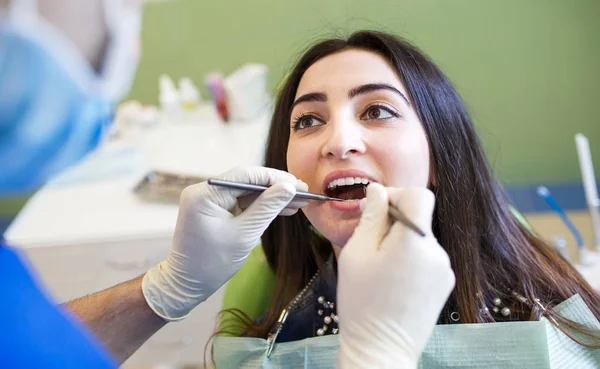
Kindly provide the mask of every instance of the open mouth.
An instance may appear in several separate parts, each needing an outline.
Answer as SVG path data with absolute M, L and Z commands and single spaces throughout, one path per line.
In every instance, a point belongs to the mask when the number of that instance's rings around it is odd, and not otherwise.
M 346 178 L 341 178 L 333 180 L 328 184 L 325 193 L 328 196 L 338 198 L 345 200 L 359 200 L 366 197 L 366 188 L 372 181 L 366 178 L 356 177 L 350 177 Z

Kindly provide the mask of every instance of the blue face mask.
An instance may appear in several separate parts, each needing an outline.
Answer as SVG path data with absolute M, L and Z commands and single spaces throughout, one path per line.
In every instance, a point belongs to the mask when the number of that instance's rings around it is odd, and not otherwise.
M 9 16 L 0 21 L 0 196 L 30 193 L 41 186 L 47 179 L 68 166 L 72 165 L 96 147 L 106 135 L 113 116 L 116 99 L 127 90 L 137 65 L 137 59 L 130 57 L 131 53 L 120 51 L 132 51 L 131 43 L 123 42 L 123 37 L 111 37 L 117 49 L 109 47 L 107 53 L 108 57 L 102 65 L 108 68 L 107 76 L 97 75 L 69 41 L 56 30 L 38 18 Z M 135 30 L 125 33 L 128 42 L 135 34 Z M 111 79 L 118 82 L 118 88 L 105 82 Z

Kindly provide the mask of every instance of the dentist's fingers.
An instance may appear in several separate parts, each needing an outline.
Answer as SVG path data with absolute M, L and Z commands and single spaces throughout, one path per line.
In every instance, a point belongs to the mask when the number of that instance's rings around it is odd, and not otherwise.
M 405 214 L 407 218 L 413 222 L 418 227 L 425 232 L 427 238 L 433 237 L 431 229 L 435 200 L 433 193 L 425 188 L 387 188 L 390 203 Z M 406 245 L 420 244 L 418 239 L 423 237 L 399 221 L 395 221 L 386 239 L 381 245 L 381 250 L 389 250 L 389 252 L 398 252 L 402 253 Z
M 287 205 L 280 215 L 287 216 L 295 214 L 298 210 L 308 205 L 309 202 L 305 199 L 297 199 L 295 198 Z M 242 211 L 251 206 L 252 203 L 257 199 L 260 194 L 259 192 L 254 192 L 242 196 L 238 198 L 238 205 Z
M 295 176 L 287 172 L 271 168 L 259 167 L 238 167 L 220 175 L 215 178 L 229 181 L 259 185 L 269 187 L 279 183 L 289 183 L 295 186 L 296 191 L 308 191 L 308 185 L 295 177 Z M 250 192 L 243 190 L 217 186 L 211 186 L 213 191 L 219 195 L 212 200 L 225 209 L 231 209 L 235 206 L 242 210 L 248 208 L 262 192 Z
M 416 225 L 423 230 L 431 230 L 432 220 L 435 202 L 435 196 L 431 191 L 424 187 L 411 187 L 409 188 L 387 188 L 389 200 L 389 202 L 404 213 Z
M 241 223 L 252 225 L 250 228 L 256 238 L 259 238 L 275 217 L 284 211 L 285 207 L 293 198 L 296 192 L 295 187 L 289 183 L 283 182 L 272 186 L 260 194 L 260 196 L 244 211 L 238 216 L 237 221 Z M 243 231 L 247 231 L 244 227 Z
M 364 247 L 368 245 L 374 245 L 378 248 L 381 241 L 385 236 L 389 229 L 389 220 L 388 211 L 389 207 L 388 202 L 388 194 L 385 187 L 377 183 L 372 183 L 367 188 L 367 195 L 366 199 L 361 200 L 361 204 L 362 214 L 358 225 L 354 232 L 352 238 L 367 238 L 371 240 L 358 247 Z M 360 243 L 348 242 L 352 245 L 359 245 Z
M 296 214 L 298 211 L 298 209 L 292 209 L 286 208 L 280 212 L 279 216 L 290 216 Z

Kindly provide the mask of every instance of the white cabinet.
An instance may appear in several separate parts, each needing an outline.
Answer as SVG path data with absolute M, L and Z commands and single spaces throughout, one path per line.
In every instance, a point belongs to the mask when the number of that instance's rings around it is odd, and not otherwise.
M 46 284 L 57 301 L 64 302 L 110 287 L 138 276 L 142 274 L 166 256 L 169 250 L 170 238 L 149 240 L 138 240 L 127 242 L 103 243 L 25 249 L 29 259 Z
M 153 239 L 106 243 L 35 248 L 27 249 L 26 254 L 57 302 L 65 302 L 115 285 L 139 276 L 167 255 L 170 243 L 170 237 Z M 207 301 L 194 310 L 190 316 L 182 322 L 170 323 L 152 337 L 124 364 L 125 368 L 129 366 L 151 366 L 159 363 L 176 364 L 198 364 L 203 362 L 205 345 L 214 332 L 217 317 L 221 304 L 223 289 L 221 289 Z

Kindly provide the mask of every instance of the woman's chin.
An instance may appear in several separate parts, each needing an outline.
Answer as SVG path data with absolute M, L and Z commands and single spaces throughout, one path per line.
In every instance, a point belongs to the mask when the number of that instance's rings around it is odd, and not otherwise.
M 333 244 L 342 247 L 346 244 L 353 234 L 355 229 L 359 223 L 361 212 L 345 212 L 335 211 L 325 204 L 319 204 L 317 205 L 310 205 L 302 210 L 308 219 L 318 232 Z
M 343 248 L 345 244 L 349 241 L 352 236 L 357 225 L 358 225 L 359 219 L 346 219 L 344 220 L 340 220 L 337 222 L 327 224 L 322 227 L 317 227 L 317 230 L 334 245 Z

